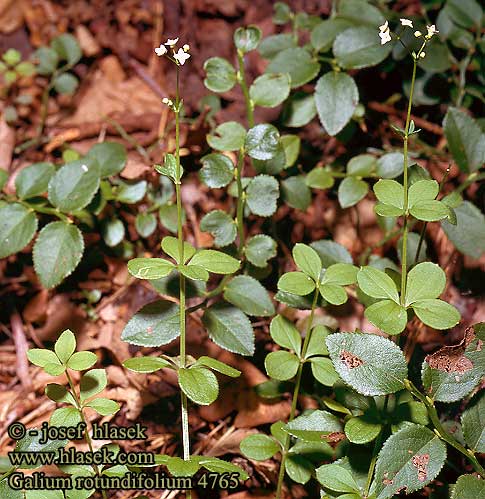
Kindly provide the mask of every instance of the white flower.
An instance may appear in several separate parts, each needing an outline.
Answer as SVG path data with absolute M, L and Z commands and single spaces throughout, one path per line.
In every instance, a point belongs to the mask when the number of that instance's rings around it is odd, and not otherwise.
M 427 38 L 431 38 L 434 34 L 436 34 L 440 32 L 437 30 L 435 25 L 430 25 L 428 26 L 427 27 Z
M 407 26 L 413 28 L 413 24 L 411 20 L 404 18 L 400 18 L 401 25 L 403 26 Z
M 169 99 L 166 97 L 165 96 L 162 100 L 162 103 L 167 104 L 169 103 Z
M 167 39 L 167 42 L 166 40 L 165 45 L 172 47 L 178 42 L 179 38 L 174 38 L 176 39 Z
M 390 31 L 388 28 L 387 31 L 381 31 L 379 34 L 380 39 L 381 37 L 381 45 L 383 45 L 392 40 L 391 36 L 390 35 Z
M 190 54 L 188 54 L 181 48 L 180 47 L 177 53 L 174 53 L 174 59 L 176 60 L 178 64 L 183 65 L 188 58 L 190 58 Z
M 388 21 L 386 21 L 383 25 L 379 26 L 379 29 L 381 33 L 383 32 L 388 31 L 389 27 L 388 26 Z
M 414 36 L 417 37 L 421 37 L 422 35 L 421 31 L 418 30 L 414 32 Z
M 183 46 L 183 50 L 186 52 L 187 52 L 191 49 L 190 48 L 189 44 L 184 44 Z
M 423 50 L 420 54 L 420 57 L 423 58 L 427 55 L 425 53 Z
M 162 44 L 158 47 L 157 47 L 154 49 L 157 56 L 162 56 L 167 53 L 167 51 L 166 47 Z

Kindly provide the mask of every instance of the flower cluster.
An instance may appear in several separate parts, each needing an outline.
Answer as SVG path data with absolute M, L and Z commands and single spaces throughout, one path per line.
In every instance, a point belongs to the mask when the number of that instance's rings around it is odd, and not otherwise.
M 379 36 L 381 39 L 381 45 L 384 45 L 392 40 L 391 33 L 388 22 L 387 20 L 383 25 L 379 26 Z M 435 25 L 427 25 L 427 32 L 424 36 L 425 42 L 432 38 L 433 35 L 439 33 Z M 403 27 L 407 27 L 414 28 L 412 20 L 405 18 L 400 18 L 400 22 Z M 414 33 L 415 37 L 423 37 L 423 34 L 417 29 Z M 424 57 L 426 53 L 420 52 L 420 57 Z
M 161 56 L 169 54 L 169 48 L 172 52 L 173 58 L 169 56 L 170 59 L 178 65 L 183 65 L 190 56 L 188 52 L 190 50 L 190 46 L 188 44 L 184 44 L 182 47 L 177 50 L 176 45 L 179 39 L 178 37 L 173 39 L 167 39 L 167 41 L 154 49 L 157 56 Z

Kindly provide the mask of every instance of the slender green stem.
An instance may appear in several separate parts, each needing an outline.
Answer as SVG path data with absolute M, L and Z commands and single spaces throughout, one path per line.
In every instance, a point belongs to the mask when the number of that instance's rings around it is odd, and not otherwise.
M 82 422 L 86 427 L 84 434 L 88 447 L 92 455 L 94 452 L 94 450 L 91 438 L 89 432 L 87 422 L 84 415 L 80 398 L 75 390 L 75 386 L 71 377 L 67 369 L 65 372 L 71 391 L 73 397 L 76 403 L 79 414 Z M 102 476 L 99 467 L 95 464 L 91 465 L 98 476 Z M 102 489 L 101 493 L 104 499 L 107 499 L 106 491 Z
M 237 201 L 237 209 L 236 213 L 238 236 L 239 240 L 238 247 L 238 256 L 241 257 L 243 253 L 244 249 L 245 242 L 244 225 L 244 215 L 245 195 L 242 183 L 242 179 L 244 164 L 244 153 L 242 148 L 239 153 L 238 161 L 237 166 L 235 172 L 237 187 L 238 194 Z
M 297 372 L 289 418 L 289 422 L 293 420 L 295 416 L 300 388 L 304 362 L 310 339 L 315 311 L 319 294 L 319 290 L 317 285 L 314 295 L 310 314 L 307 325 L 305 337 L 302 348 L 300 359 L 300 364 Z M 281 499 L 282 490 L 285 472 L 285 466 L 290 443 L 290 435 L 287 435 L 283 446 L 282 453 L 276 493 L 276 499 Z
M 404 145 L 403 149 L 404 161 L 403 184 L 404 195 L 403 212 L 404 212 L 402 244 L 402 254 L 401 258 L 402 262 L 401 283 L 401 305 L 404 305 L 406 288 L 407 272 L 407 246 L 408 224 L 408 144 L 410 120 L 416 75 L 417 64 L 417 60 L 423 47 L 422 47 L 418 55 L 413 57 L 413 68 L 410 93 L 407 111 L 404 139 Z
M 482 478 L 485 478 L 485 470 L 478 461 L 473 450 L 465 448 L 464 446 L 454 439 L 452 435 L 448 433 L 441 423 L 433 401 L 431 398 L 421 393 L 410 380 L 405 380 L 404 384 L 407 390 L 425 405 L 430 419 L 435 429 L 435 433 L 444 441 L 453 447 L 469 460 L 476 472 L 480 474 Z
M 182 266 L 184 262 L 184 243 L 182 217 L 181 176 L 180 151 L 180 114 L 181 102 L 179 90 L 179 84 L 180 68 L 177 64 L 176 79 L 175 118 L 175 124 L 176 140 L 175 147 L 176 169 L 176 181 L 177 227 L 177 231 L 179 254 L 179 262 Z M 179 288 L 180 286 L 179 299 L 180 335 L 180 347 L 179 364 L 180 368 L 185 368 L 186 364 L 186 285 L 185 276 L 179 271 Z M 181 391 L 181 411 L 183 454 L 184 460 L 190 460 L 190 443 L 188 419 L 188 402 L 187 397 L 183 391 Z M 186 494 L 187 499 L 191 497 L 191 491 L 187 489 Z
M 364 496 L 366 498 L 368 497 L 370 488 L 372 481 L 379 451 L 380 451 L 383 438 L 383 434 L 384 432 L 382 428 L 379 434 L 376 439 L 368 472 L 367 479 Z
M 248 125 L 251 129 L 254 125 L 254 105 L 250 97 L 245 73 L 243 53 L 238 49 L 237 55 L 238 59 L 239 73 L 239 83 L 242 89 L 246 105 Z

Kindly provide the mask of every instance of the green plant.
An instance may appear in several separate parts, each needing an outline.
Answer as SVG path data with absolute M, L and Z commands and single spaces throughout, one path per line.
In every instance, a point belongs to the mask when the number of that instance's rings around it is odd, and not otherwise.
M 148 304 L 131 319 L 122 333 L 122 339 L 131 344 L 148 347 L 160 347 L 178 338 L 180 346 L 179 355 L 174 357 L 166 355 L 134 357 L 122 363 L 125 367 L 136 372 L 149 373 L 168 368 L 176 372 L 180 391 L 183 458 L 165 455 L 157 456 L 157 463 L 164 465 L 175 476 L 192 476 L 201 468 L 214 472 L 227 472 L 236 473 L 242 478 L 247 477 L 246 473 L 236 466 L 216 458 L 191 455 L 188 419 L 188 400 L 200 405 L 209 405 L 217 399 L 219 392 L 219 384 L 214 372 L 237 378 L 241 372 L 217 360 L 204 356 L 197 359 L 186 353 L 186 299 L 190 297 L 188 283 L 193 284 L 197 293 L 197 284 L 208 282 L 210 274 L 231 275 L 239 269 L 240 262 L 228 254 L 214 250 L 197 249 L 184 239 L 183 228 L 184 221 L 181 192 L 182 179 L 184 171 L 180 161 L 180 140 L 179 135 L 180 115 L 183 104 L 179 91 L 180 68 L 190 56 L 188 44 L 176 50 L 177 39 L 166 42 L 155 50 L 158 56 L 165 56 L 176 65 L 177 76 L 175 101 L 164 97 L 163 101 L 175 113 L 175 154 L 166 154 L 164 164 L 155 166 L 158 173 L 168 178 L 175 185 L 176 199 L 176 229 L 177 237 L 165 236 L 161 243 L 162 249 L 171 260 L 164 258 L 134 258 L 128 264 L 129 273 L 140 279 L 159 280 L 178 274 L 178 303 L 162 300 Z M 218 304 L 206 310 L 203 319 L 211 338 L 218 344 L 228 350 L 247 355 L 253 353 L 254 343 L 253 331 L 248 319 L 239 309 Z M 213 293 L 205 293 L 205 299 L 197 308 L 204 305 Z M 192 495 L 188 489 L 187 498 Z
M 106 388 L 108 380 L 105 369 L 91 369 L 98 360 L 94 353 L 87 351 L 76 352 L 76 337 L 70 330 L 66 330 L 59 337 L 54 346 L 54 351 L 47 349 L 31 349 L 26 353 L 31 363 L 42 368 L 48 374 L 54 376 L 66 375 L 68 386 L 54 382 L 47 385 L 45 391 L 47 396 L 57 404 L 64 404 L 64 406 L 55 410 L 50 416 L 48 427 L 61 428 L 79 426 L 79 433 L 75 435 L 76 440 L 85 439 L 90 452 L 94 453 L 93 444 L 88 426 L 85 411 L 90 408 L 102 416 L 114 415 L 121 408 L 117 402 L 97 395 Z M 79 490 L 69 487 L 65 494 L 61 491 L 51 492 L 43 488 L 32 490 L 23 491 L 11 488 L 8 482 L 9 477 L 18 470 L 38 468 L 47 463 L 41 460 L 35 460 L 15 463 L 14 456 L 10 456 L 10 466 L 0 478 L 0 489 L 2 496 L 14 499 L 45 499 L 49 493 L 53 499 L 86 499 L 94 494 L 95 490 Z M 31 453 L 35 459 L 38 452 L 44 453 L 47 458 L 50 454 L 54 460 L 69 442 L 66 438 L 49 439 L 45 438 L 48 434 L 45 427 L 40 430 L 30 430 L 18 441 L 13 454 Z M 60 471 L 68 475 L 74 480 L 78 477 L 87 477 L 115 473 L 123 475 L 129 469 L 125 466 L 74 464 L 58 465 Z M 105 449 L 115 457 L 120 451 L 120 446 L 108 443 Z M 81 378 L 77 390 L 73 377 L 73 372 L 86 371 Z M 106 491 L 101 490 L 103 498 L 107 498 Z

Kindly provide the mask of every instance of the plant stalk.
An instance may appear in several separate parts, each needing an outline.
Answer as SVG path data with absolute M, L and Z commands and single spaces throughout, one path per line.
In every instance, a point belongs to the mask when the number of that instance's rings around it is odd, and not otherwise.
M 239 240 L 238 245 L 238 256 L 241 257 L 243 253 L 244 249 L 245 242 L 244 225 L 244 214 L 245 196 L 243 187 L 242 182 L 242 177 L 244 165 L 244 154 L 242 148 L 239 152 L 238 163 L 235 172 L 237 187 L 238 196 L 237 199 L 237 208 L 236 215 L 238 235 Z
M 300 364 L 297 372 L 289 418 L 289 423 L 293 420 L 295 416 L 297 405 L 302 376 L 304 361 L 310 340 L 314 316 L 314 315 L 319 294 L 319 289 L 317 285 L 314 294 L 311 311 L 307 325 L 305 337 L 303 344 L 300 360 Z M 288 453 L 290 442 L 290 435 L 287 434 L 282 451 L 282 456 L 281 460 L 276 493 L 276 499 L 281 499 L 282 490 L 285 472 L 285 465 Z
M 248 126 L 250 128 L 254 127 L 254 105 L 251 100 L 246 79 L 243 54 L 239 49 L 237 52 L 239 72 L 239 83 L 242 89 L 246 105 Z

